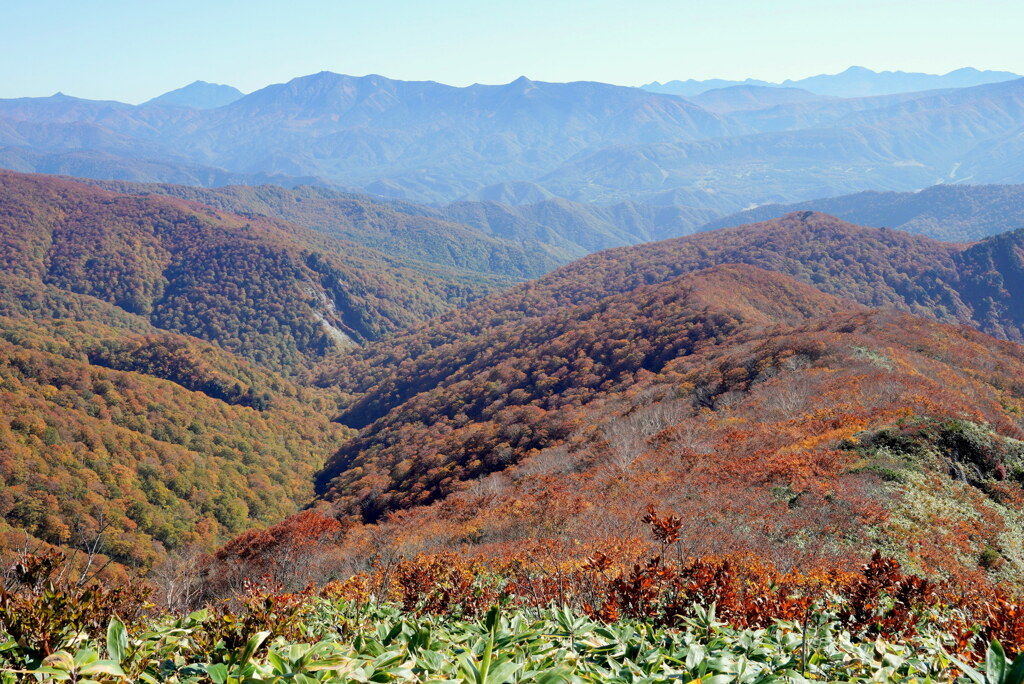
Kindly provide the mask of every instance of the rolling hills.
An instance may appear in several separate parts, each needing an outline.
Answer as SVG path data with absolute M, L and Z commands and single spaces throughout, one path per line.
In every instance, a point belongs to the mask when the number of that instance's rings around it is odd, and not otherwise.
M 297 224 L 338 239 L 359 243 L 403 259 L 434 264 L 450 268 L 522 279 L 539 276 L 568 261 L 568 256 L 551 242 L 543 242 L 521 231 L 504 231 L 505 237 L 495 235 L 496 231 L 481 231 L 448 218 L 447 214 L 430 207 L 394 201 L 386 202 L 368 196 L 341 192 L 318 186 L 300 186 L 290 189 L 275 185 L 239 185 L 213 188 L 160 184 L 142 184 L 113 181 L 84 181 L 96 186 L 123 193 L 165 195 L 190 200 L 237 214 L 267 216 Z
M 955 574 L 978 573 L 983 552 L 1024 568 L 1014 513 L 1024 469 L 1020 369 L 1024 348 L 954 324 L 965 323 L 1020 340 L 1020 316 L 1009 311 L 1022 290 L 1020 231 L 966 246 L 895 231 L 855 226 L 826 215 L 805 212 L 762 223 L 599 253 L 354 353 L 344 364 L 323 363 L 316 383 L 349 396 L 337 420 L 360 432 L 337 452 L 317 478 L 317 492 L 333 512 L 384 525 L 394 541 L 414 551 L 470 543 L 485 553 L 504 553 L 541 530 L 563 541 L 628 536 L 645 502 L 664 502 L 694 521 L 686 543 L 706 554 L 722 547 L 791 563 L 797 556 L 858 559 L 858 549 L 883 546 L 915 567 Z M 731 502 L 702 523 L 700 512 L 711 497 Z M 950 515 L 950 527 L 939 533 L 925 518 Z M 813 549 L 800 546 L 799 539 L 829 539 Z M 951 500 L 963 507 L 954 516 L 939 503 Z M 992 523 L 983 529 L 970 522 L 980 516 Z
M 174 554 L 209 551 L 239 532 L 280 521 L 312 500 L 314 474 L 349 431 L 329 420 L 338 395 L 297 384 L 295 378 L 313 363 L 492 291 L 502 282 L 479 275 L 411 262 L 268 217 L 240 216 L 179 198 L 111 192 L 65 179 L 0 172 L 0 394 L 5 408 L 0 419 L 0 551 L 53 546 L 96 551 L 99 562 L 144 570 Z
M 892 308 L 950 323 L 968 324 L 1011 339 L 1021 339 L 1021 319 L 1016 307 L 1008 305 L 1020 297 L 1021 231 L 1010 232 L 972 245 L 946 243 L 900 231 L 856 226 L 824 214 L 801 211 L 775 220 L 597 253 L 579 260 L 537 280 L 444 315 L 397 344 L 383 343 L 349 357 L 343 369 L 328 363 L 321 370 L 323 383 L 339 382 L 346 390 L 361 394 L 387 374 L 386 368 L 399 366 L 449 345 L 458 344 L 485 327 L 537 319 L 562 307 L 582 306 L 647 285 L 655 285 L 688 273 L 725 264 L 746 264 L 793 277 L 822 291 L 866 306 Z M 362 426 L 377 419 L 395 404 L 390 403 L 381 411 L 374 411 L 358 421 Z M 408 395 L 390 395 L 387 402 L 404 401 Z
M 386 511 L 430 503 L 452 492 L 458 482 L 478 477 L 516 463 L 522 454 L 564 440 L 572 431 L 571 409 L 611 393 L 622 392 L 636 381 L 637 374 L 660 373 L 668 362 L 732 337 L 750 318 L 760 323 L 798 321 L 810 310 L 819 313 L 839 311 L 845 305 L 807 286 L 787 282 L 747 267 L 724 267 L 694 277 L 672 280 L 577 306 L 555 307 L 546 315 L 483 326 L 479 333 L 421 355 L 380 382 L 344 412 L 339 420 L 353 427 L 369 428 L 366 434 L 345 445 L 321 476 L 319 492 L 349 508 L 354 505 L 350 498 L 358 491 L 362 517 L 373 521 Z M 721 294 L 757 279 L 757 295 L 725 305 Z M 417 437 L 399 436 L 412 423 L 420 426 Z
M 1024 501 L 1024 346 L 1024 320 L 1014 304 L 1024 290 L 1024 231 L 1004 232 L 970 244 L 944 242 L 897 230 L 863 227 L 813 211 L 592 254 L 531 281 L 493 292 L 503 282 L 485 273 L 528 242 L 592 239 L 635 240 L 701 215 L 644 206 L 586 207 L 555 198 L 516 206 L 476 201 L 431 208 L 314 188 L 149 186 L 1 173 L 0 178 L 0 390 L 8 410 L 0 420 L 0 544 L 9 549 L 24 540 L 73 548 L 98 537 L 105 560 L 142 569 L 189 548 L 209 550 L 233 535 L 277 522 L 307 506 L 348 520 L 339 557 L 364 558 L 377 539 L 410 553 L 464 546 L 496 557 L 537 536 L 558 547 L 633 538 L 641 509 L 652 501 L 686 515 L 685 540 L 695 552 L 753 553 L 774 563 L 859 564 L 863 548 L 882 547 L 913 567 L 960 577 L 1011 577 L 1024 566 L 1023 532 L 1013 511 Z M 973 202 L 966 196 L 930 190 L 931 215 L 973 217 L 964 207 L 1014 203 L 1012 188 L 981 189 L 987 202 Z M 389 233 L 396 242 L 388 255 L 342 237 L 369 241 Z M 473 238 L 480 251 L 461 261 L 453 249 Z M 426 249 L 434 240 L 447 240 L 447 258 Z
M 535 202 L 504 203 L 492 200 L 462 201 L 435 207 L 336 191 L 316 186 L 301 186 L 289 189 L 274 185 L 205 188 L 175 185 L 83 180 L 90 185 L 128 194 L 157 194 L 183 198 L 234 213 L 267 216 L 295 223 L 339 239 L 357 242 L 403 258 L 458 269 L 524 279 L 538 277 L 571 260 L 599 250 L 688 234 L 718 212 L 677 206 L 659 206 L 629 202 L 606 207 L 582 204 L 550 196 Z

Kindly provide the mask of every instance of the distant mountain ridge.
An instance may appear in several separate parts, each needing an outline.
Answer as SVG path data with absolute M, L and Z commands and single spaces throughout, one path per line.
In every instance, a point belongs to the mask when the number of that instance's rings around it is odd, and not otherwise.
M 916 192 L 879 192 L 871 191 L 786 205 L 778 204 L 766 205 L 716 219 L 703 226 L 700 230 L 712 230 L 774 219 L 795 212 L 808 211 L 823 212 L 859 225 L 894 228 L 950 242 L 975 241 L 1001 233 L 1024 228 L 1024 185 L 973 186 L 969 185 L 938 185 Z
M 717 113 L 728 113 L 740 111 L 757 111 L 781 105 L 822 102 L 828 98 L 800 88 L 788 87 L 774 87 L 755 85 L 736 85 L 712 90 L 686 98 L 704 108 Z
M 897 71 L 885 71 L 877 72 L 860 66 L 852 66 L 839 74 L 823 74 L 796 80 L 790 79 L 777 83 L 754 79 L 734 81 L 720 79 L 653 82 L 641 87 L 648 91 L 685 96 L 696 96 L 711 90 L 739 86 L 751 86 L 781 88 L 799 88 L 819 95 L 841 97 L 862 97 L 913 92 L 938 89 L 967 87 L 1015 79 L 1022 76 L 1011 72 L 986 70 L 982 71 L 969 67 L 958 69 L 943 75 Z
M 521 78 L 509 84 L 457 88 L 433 82 L 403 82 L 376 76 L 354 77 L 324 72 L 267 87 L 216 109 L 127 105 L 65 97 L 0 100 L 0 163 L 26 172 L 41 171 L 136 181 L 214 185 L 233 183 L 319 184 L 413 202 L 445 205 L 462 199 L 501 200 L 518 205 L 556 197 L 611 206 L 626 201 L 733 212 L 753 204 L 784 203 L 867 190 L 912 190 L 941 182 L 1024 183 L 1024 169 L 1016 155 L 1024 128 L 1024 78 L 970 87 L 855 98 L 811 97 L 799 90 L 747 86 L 703 95 L 705 107 L 680 97 L 593 82 L 547 83 Z
M 546 188 L 575 200 L 608 202 L 620 197 L 649 198 L 674 188 L 706 188 L 719 198 L 746 205 L 789 202 L 780 197 L 832 197 L 865 190 L 912 190 L 945 182 L 1011 183 L 1024 181 L 1015 174 L 1024 170 L 1013 160 L 1012 141 L 1020 135 L 1024 118 L 1024 78 L 999 83 L 938 92 L 779 106 L 752 112 L 739 112 L 730 119 L 761 131 L 739 136 L 687 142 L 615 146 L 575 157 L 539 181 Z M 991 154 L 1010 142 L 1010 153 Z
M 244 93 L 231 86 L 211 83 L 204 81 L 198 80 L 181 88 L 170 91 L 145 102 L 142 106 L 174 106 L 189 107 L 199 109 L 211 109 L 227 105 L 243 97 Z

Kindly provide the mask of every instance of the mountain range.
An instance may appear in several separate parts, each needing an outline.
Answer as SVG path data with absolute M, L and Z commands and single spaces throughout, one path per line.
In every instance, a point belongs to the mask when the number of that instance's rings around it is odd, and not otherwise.
M 431 82 L 403 82 L 377 76 L 353 77 L 324 72 L 267 87 L 212 109 L 98 102 L 62 96 L 0 100 L 0 164 L 18 170 L 135 181 L 206 185 L 273 183 L 289 187 L 311 184 L 438 205 L 464 200 L 498 200 L 533 203 L 554 197 L 606 205 L 628 201 L 729 213 L 757 204 L 794 202 L 867 190 L 907 191 L 945 182 L 1008 183 L 1024 181 L 1014 153 L 1024 126 L 1024 79 L 938 90 L 848 98 L 814 96 L 800 90 L 745 86 L 704 94 L 692 99 L 593 82 L 547 83 L 521 78 L 506 85 L 457 88 Z
M 839 74 L 823 74 L 796 80 L 788 79 L 780 83 L 775 83 L 754 79 L 735 81 L 721 79 L 674 81 L 664 83 L 654 82 L 641 86 L 648 91 L 686 96 L 696 96 L 709 91 L 738 86 L 749 86 L 771 88 L 792 88 L 799 89 L 818 95 L 851 98 L 973 86 L 1020 78 L 1020 75 L 1004 71 L 982 71 L 972 68 L 961 68 L 942 75 L 897 71 L 887 71 L 877 72 L 860 66 L 852 66 Z

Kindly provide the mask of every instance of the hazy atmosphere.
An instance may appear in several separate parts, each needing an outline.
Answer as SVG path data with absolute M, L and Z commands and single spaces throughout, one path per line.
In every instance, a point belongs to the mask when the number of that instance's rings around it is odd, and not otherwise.
M 0 58 L 7 67 L 0 77 L 0 97 L 43 96 L 59 91 L 79 97 L 137 103 L 195 80 L 228 84 L 247 92 L 300 75 L 326 70 L 354 75 L 379 74 L 400 80 L 430 80 L 455 85 L 507 83 L 521 75 L 548 81 L 591 80 L 626 85 L 691 78 L 786 80 L 840 71 L 854 64 L 874 69 L 944 73 L 960 67 L 1024 72 L 1024 51 L 1020 50 L 1019 27 L 1024 24 L 1024 4 L 1010 0 L 906 0 L 898 2 L 875 0 L 725 0 L 713 3 L 688 0 L 651 0 L 633 3 L 603 0 L 480 2 L 466 0 L 353 2 L 348 0 L 298 0 L 286 4 L 269 0 L 159 3 L 125 1 L 13 0 L 0 8 Z

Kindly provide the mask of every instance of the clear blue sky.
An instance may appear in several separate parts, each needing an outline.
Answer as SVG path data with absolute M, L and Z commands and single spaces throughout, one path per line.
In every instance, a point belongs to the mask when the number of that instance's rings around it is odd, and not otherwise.
M 595 80 L 628 85 L 688 78 L 760 78 L 773 81 L 839 71 L 855 63 L 870 68 L 942 73 L 963 66 L 1024 72 L 1024 0 L 723 0 L 356 0 L 0 0 L 0 97 L 52 95 L 56 90 L 82 97 L 139 102 L 197 79 L 231 84 L 247 92 L 321 70 L 358 75 L 374 73 L 405 80 L 434 80 L 455 85 L 508 82 L 521 75 L 546 81 Z

